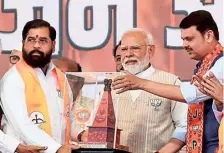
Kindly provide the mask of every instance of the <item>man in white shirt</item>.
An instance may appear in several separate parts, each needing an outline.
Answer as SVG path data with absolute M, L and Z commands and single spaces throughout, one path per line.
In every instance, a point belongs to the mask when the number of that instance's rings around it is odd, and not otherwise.
M 185 82 L 178 86 L 164 84 L 153 82 L 149 80 L 140 79 L 133 75 L 128 74 L 128 75 L 119 77 L 115 79 L 112 85 L 114 89 L 121 89 L 116 93 L 120 93 L 129 90 L 141 89 L 150 93 L 152 93 L 166 98 L 183 102 L 190 104 L 193 104 L 205 101 L 205 107 L 204 118 L 203 141 L 189 141 L 189 145 L 193 151 L 197 147 L 203 142 L 203 147 L 199 148 L 200 150 L 203 148 L 203 153 L 213 153 L 218 146 L 218 130 L 219 124 L 216 120 L 221 112 L 218 111 L 215 103 L 212 104 L 212 101 L 208 102 L 206 100 L 210 100 L 210 97 L 202 93 L 197 89 L 196 85 L 189 82 Z M 196 69 L 197 71 L 201 68 L 206 68 L 206 66 L 200 67 L 205 60 L 208 64 L 212 61 L 206 60 L 215 55 L 217 55 L 212 53 L 220 52 L 219 54 L 212 63 L 209 69 L 211 69 L 204 74 L 205 77 L 209 71 L 213 72 L 216 78 L 222 83 L 224 70 L 224 65 L 223 67 L 224 60 L 222 54 L 223 47 L 218 43 L 219 35 L 218 28 L 213 18 L 209 12 L 201 10 L 193 12 L 183 20 L 180 25 L 183 42 L 183 47 L 188 53 L 191 59 L 197 60 L 201 61 L 198 64 Z M 199 119 L 200 116 L 197 113 L 195 117 Z M 197 128 L 201 125 L 197 125 L 196 130 L 200 132 Z M 196 151 L 197 153 L 201 151 Z M 221 111 L 224 112 L 224 109 Z M 191 152 L 194 153 L 194 151 Z
M 18 141 L 23 144 L 32 145 L 47 146 L 45 153 L 51 153 L 55 152 L 60 153 L 70 153 L 72 149 L 78 148 L 76 146 L 68 144 L 70 134 L 69 127 L 69 106 L 72 101 L 70 94 L 62 89 L 63 87 L 67 87 L 67 80 L 65 78 L 63 73 L 57 69 L 51 61 L 51 56 L 55 49 L 56 30 L 47 22 L 41 19 L 37 19 L 28 22 L 24 27 L 23 32 L 23 38 L 22 59 L 3 76 L 1 87 L 1 104 L 4 113 L 2 127 L 3 125 L 3 131 L 15 138 Z

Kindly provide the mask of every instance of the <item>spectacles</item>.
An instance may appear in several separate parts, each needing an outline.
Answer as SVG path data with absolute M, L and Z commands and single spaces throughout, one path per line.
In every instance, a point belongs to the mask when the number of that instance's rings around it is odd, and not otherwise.
M 34 46 L 36 43 L 37 42 L 38 42 L 40 46 L 45 46 L 51 42 L 51 40 L 45 39 L 35 40 L 37 39 L 32 38 L 28 38 L 25 42 L 26 44 L 30 46 Z
M 151 45 L 133 45 L 128 47 L 128 46 L 121 45 L 120 49 L 122 54 L 123 54 L 127 52 L 129 50 L 136 53 L 141 51 L 142 47 L 145 46 L 153 46 Z
M 16 64 L 20 59 L 20 57 L 16 55 L 13 55 L 9 57 L 9 60 L 11 64 Z

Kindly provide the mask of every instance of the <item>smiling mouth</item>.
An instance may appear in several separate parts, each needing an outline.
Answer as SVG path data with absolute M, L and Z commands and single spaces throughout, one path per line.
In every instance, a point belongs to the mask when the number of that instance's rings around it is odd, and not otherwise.
M 133 65 L 137 63 L 137 61 L 135 60 L 130 60 L 125 63 L 127 65 Z

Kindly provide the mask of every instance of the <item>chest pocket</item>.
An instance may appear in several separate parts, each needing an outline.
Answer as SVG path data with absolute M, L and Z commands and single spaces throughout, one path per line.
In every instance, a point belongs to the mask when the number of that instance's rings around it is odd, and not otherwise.
M 155 95 L 144 92 L 142 92 L 142 93 L 138 98 L 136 101 L 136 102 L 138 106 L 140 111 L 142 108 L 147 109 L 144 111 L 148 111 L 152 115 L 151 119 L 155 121 L 153 122 L 164 121 L 164 119 L 171 115 L 171 103 L 168 101 L 169 100 Z M 165 114 L 167 115 L 164 115 Z

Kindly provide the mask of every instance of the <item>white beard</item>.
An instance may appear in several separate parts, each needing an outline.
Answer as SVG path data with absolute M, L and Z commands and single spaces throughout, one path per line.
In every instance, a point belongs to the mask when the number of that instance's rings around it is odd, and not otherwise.
M 125 70 L 131 73 L 132 74 L 137 74 L 143 71 L 145 67 L 147 67 L 149 64 L 149 56 L 147 56 L 141 61 L 137 58 L 135 57 L 127 58 L 126 57 L 122 63 L 122 65 L 124 69 Z M 125 64 L 125 63 L 130 60 L 136 60 L 137 62 L 137 63 L 133 65 L 129 65 Z

